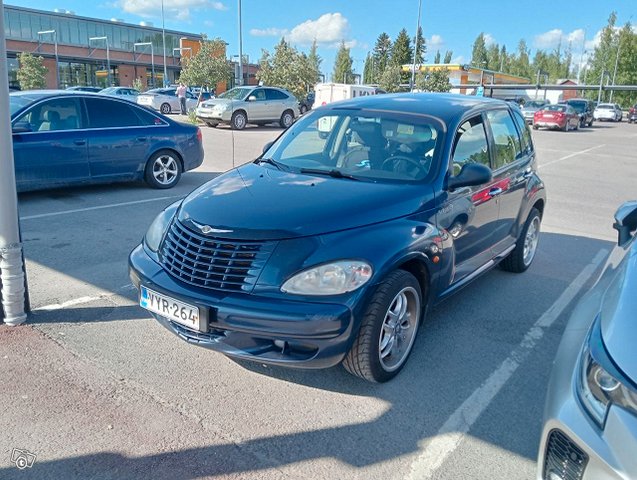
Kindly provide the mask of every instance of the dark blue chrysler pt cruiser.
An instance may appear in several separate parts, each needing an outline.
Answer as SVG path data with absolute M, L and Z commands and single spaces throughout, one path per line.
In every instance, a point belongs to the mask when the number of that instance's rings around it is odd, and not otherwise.
M 130 274 L 140 293 L 140 302 L 160 323 L 187 342 L 219 351 L 232 357 L 294 367 L 323 368 L 342 363 L 349 372 L 370 381 L 383 382 L 395 376 L 405 364 L 427 309 L 496 265 L 513 272 L 526 271 L 535 256 L 546 198 L 543 184 L 536 173 L 536 158 L 531 136 L 519 109 L 502 101 L 446 94 L 399 94 L 358 98 L 321 107 L 303 117 L 266 148 L 259 158 L 215 178 L 165 210 L 153 221 L 142 243 L 129 255 Z

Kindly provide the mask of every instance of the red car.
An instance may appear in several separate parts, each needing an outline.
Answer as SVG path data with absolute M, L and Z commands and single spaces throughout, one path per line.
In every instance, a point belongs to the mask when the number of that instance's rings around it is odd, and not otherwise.
M 580 120 L 579 114 L 570 106 L 565 104 L 557 104 L 555 105 L 548 105 L 535 113 L 534 115 L 533 128 L 536 129 L 543 127 L 551 129 L 559 129 L 563 131 L 567 131 L 571 129 L 579 130 Z

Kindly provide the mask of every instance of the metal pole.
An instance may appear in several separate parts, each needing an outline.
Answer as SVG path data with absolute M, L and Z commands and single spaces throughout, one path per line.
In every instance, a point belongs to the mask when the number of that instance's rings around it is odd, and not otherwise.
M 166 49 L 165 31 L 164 8 L 164 1 L 162 0 L 161 3 L 162 28 L 162 32 L 163 54 L 163 82 L 164 86 L 169 86 L 167 72 Z
M 153 87 L 156 87 L 156 75 L 155 71 L 154 52 L 152 42 L 150 42 L 151 52 L 151 63 L 152 81 Z
M 55 52 L 56 70 L 56 79 L 57 87 L 59 90 L 60 86 L 60 78 L 59 67 L 58 46 L 57 35 L 57 31 L 54 31 Z M 2 58 L 6 58 L 6 55 L 5 57 Z
M 417 22 L 417 27 L 415 37 L 414 54 L 413 59 L 411 76 L 410 85 L 410 91 L 413 90 L 415 82 L 415 74 L 416 62 L 418 50 L 418 43 L 420 26 L 421 10 L 422 4 L 422 0 L 419 0 L 419 4 Z
M 10 119 L 9 94 L 3 93 L 0 97 L 0 168 L 3 173 L 0 177 L 0 297 L 2 304 L 2 311 L 5 324 L 14 326 L 26 322 L 25 306 L 26 302 L 26 293 L 22 246 L 20 240 L 18 217 L 17 200 L 11 127 Z M 0 0 L 0 58 L 4 60 L 0 62 L 0 92 L 8 92 L 8 79 L 3 0 Z
M 241 8 L 241 0 L 238 0 L 238 16 L 239 38 L 239 79 L 238 84 L 243 86 L 243 65 L 242 42 L 242 31 Z
M 601 100 L 602 88 L 603 80 L 606 73 L 606 71 L 602 71 L 599 88 L 598 97 L 597 101 L 599 104 Z
M 106 45 L 107 65 L 107 69 L 108 73 L 107 78 L 109 87 L 112 86 L 111 72 L 110 59 L 110 54 L 109 47 L 108 38 L 106 38 Z
M 540 75 L 541 70 L 539 68 L 537 72 L 536 83 L 536 87 L 535 98 L 537 101 L 539 93 Z
M 617 73 L 619 56 L 621 44 L 621 37 L 619 37 L 618 40 L 618 45 L 617 50 L 616 59 L 614 67 L 614 71 L 612 81 L 612 85 L 615 86 L 616 75 Z M 614 90 L 611 90 L 610 95 L 610 103 L 612 103 L 613 96 Z
M 584 35 L 582 47 L 582 52 L 580 57 L 580 61 L 577 76 L 577 83 L 579 84 L 580 82 L 581 72 L 583 64 L 583 57 L 585 53 L 586 29 L 585 31 L 584 29 Z

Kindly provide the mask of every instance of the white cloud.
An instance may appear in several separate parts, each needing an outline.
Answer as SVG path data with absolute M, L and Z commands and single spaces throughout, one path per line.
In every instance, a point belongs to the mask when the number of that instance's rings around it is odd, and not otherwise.
M 164 3 L 164 13 L 166 17 L 174 17 L 180 20 L 185 20 L 189 19 L 193 10 L 202 10 L 206 9 L 223 10 L 227 10 L 227 8 L 222 2 L 213 0 L 172 0 L 169 2 Z M 125 12 L 139 16 L 143 18 L 159 18 L 161 15 L 162 0 L 119 0 L 116 5 Z
M 533 44 L 536 48 L 541 49 L 546 49 L 555 48 L 562 40 L 564 36 L 564 32 L 560 29 L 554 29 L 535 36 Z
M 466 62 L 466 60 L 464 56 L 460 55 L 455 57 L 451 59 L 451 64 L 465 64 Z
M 308 20 L 293 27 L 292 30 L 273 27 L 261 29 L 256 28 L 250 30 L 250 34 L 254 36 L 266 36 L 285 37 L 288 42 L 297 45 L 310 45 L 315 41 L 320 45 L 335 48 L 339 47 L 343 40 L 347 48 L 351 48 L 360 47 L 363 49 L 364 45 L 354 39 L 349 39 L 349 21 L 340 13 L 335 13 L 327 13 L 314 20 Z
M 433 34 L 430 39 L 426 39 L 427 51 L 432 52 L 441 49 L 444 45 L 444 40 L 442 36 L 435 34 Z
M 250 35 L 259 37 L 268 36 L 282 37 L 288 34 L 288 30 L 286 29 L 271 28 L 261 29 L 255 29 L 250 29 Z
M 496 43 L 496 41 L 494 37 L 489 33 L 485 33 L 484 36 L 485 46 L 487 46 L 487 47 L 495 43 Z
M 576 29 L 569 33 L 564 32 L 560 29 L 554 29 L 535 36 L 533 46 L 539 49 L 550 49 L 557 48 L 561 41 L 562 48 L 566 48 L 570 44 L 572 52 L 581 52 L 586 35 L 585 50 L 590 51 L 594 49 L 599 43 L 601 35 L 601 31 L 596 32 L 592 39 L 586 33 L 584 29 Z

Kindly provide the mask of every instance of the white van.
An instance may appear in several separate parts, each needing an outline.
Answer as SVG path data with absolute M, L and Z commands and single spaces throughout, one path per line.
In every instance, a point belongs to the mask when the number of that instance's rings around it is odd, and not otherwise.
M 353 98 L 363 96 L 373 95 L 385 92 L 377 87 L 362 85 L 331 83 L 319 83 L 314 87 L 315 97 L 313 108 L 315 108 L 334 102 Z M 333 126 L 332 117 L 321 117 L 318 122 L 318 130 L 321 138 L 325 138 Z

